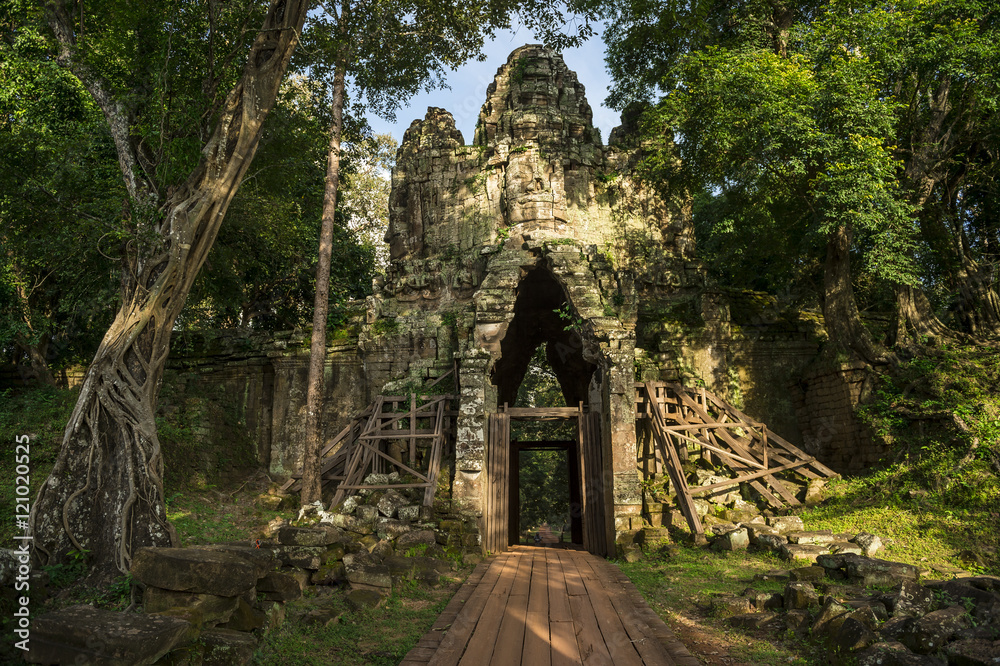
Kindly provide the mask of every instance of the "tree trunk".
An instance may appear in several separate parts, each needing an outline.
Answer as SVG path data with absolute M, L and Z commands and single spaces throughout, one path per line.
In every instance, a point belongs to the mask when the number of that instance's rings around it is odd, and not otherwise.
M 306 431 L 302 479 L 301 504 L 306 505 L 321 499 L 321 479 L 319 455 L 321 446 L 319 415 L 322 407 L 324 369 L 326 353 L 326 329 L 329 301 L 329 282 L 335 214 L 338 194 L 345 81 L 348 55 L 345 41 L 337 54 L 331 113 L 330 139 L 317 270 L 307 394 Z M 345 2 L 341 16 L 343 21 L 348 8 Z
M 839 225 L 829 232 L 824 275 L 824 291 L 823 310 L 825 325 L 831 344 L 836 351 L 843 351 L 872 364 L 887 362 L 886 353 L 877 348 L 861 321 L 854 296 L 851 279 L 850 256 L 851 233 L 846 225 Z
M 87 550 L 92 579 L 100 580 L 128 571 L 137 548 L 176 544 L 176 536 L 166 518 L 162 486 L 163 462 L 156 432 L 154 412 L 173 325 L 217 235 L 218 229 L 257 148 L 264 119 L 272 108 L 309 7 L 305 0 L 273 0 L 263 25 L 252 47 L 240 81 L 227 97 L 218 125 L 204 148 L 198 168 L 165 200 L 153 229 L 158 233 L 159 247 L 143 256 L 133 257 L 123 269 L 121 306 L 88 370 L 53 470 L 41 488 L 30 516 L 35 558 L 42 565 L 64 561 L 71 550 Z M 123 174 L 130 190 L 141 194 L 144 189 L 134 172 Z M 111 125 L 123 122 L 112 105 L 101 105 Z
M 892 346 L 903 348 L 910 347 L 916 344 L 924 344 L 925 338 L 934 338 L 949 337 L 953 334 L 938 318 L 934 313 L 930 303 L 923 291 L 918 288 L 904 285 L 896 285 L 895 290 L 896 311 L 895 326 L 892 332 Z
M 963 252 L 958 259 L 961 264 L 955 275 L 955 280 L 958 291 L 958 316 L 970 334 L 977 336 L 1000 336 L 1000 299 L 992 285 L 989 276 L 985 275 L 980 265 Z
M 48 356 L 49 341 L 47 335 L 39 336 L 36 342 L 32 342 L 23 336 L 18 335 L 15 343 L 27 359 L 27 366 L 19 362 L 17 365 L 21 378 L 25 383 L 34 382 L 47 386 L 55 386 L 56 382 L 48 363 Z

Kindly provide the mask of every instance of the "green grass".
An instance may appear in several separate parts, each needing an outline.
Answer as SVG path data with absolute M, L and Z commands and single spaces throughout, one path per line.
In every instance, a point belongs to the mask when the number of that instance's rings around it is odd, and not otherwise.
M 13 499 L 15 495 L 16 476 L 15 454 L 16 438 L 25 435 L 30 436 L 29 495 L 32 505 L 42 483 L 46 479 L 54 464 L 61 445 L 63 431 L 76 402 L 78 391 L 45 387 L 22 390 L 6 389 L 0 392 L 0 438 L 2 454 L 0 458 L 0 515 L 11 517 L 15 515 Z M 0 542 L 10 544 L 17 529 L 12 519 L 0 521 Z
M 735 552 L 722 553 L 682 544 L 673 556 L 659 556 L 653 553 L 637 563 L 617 562 L 618 566 L 627 575 L 650 605 L 673 629 L 684 644 L 698 657 L 700 645 L 707 644 L 730 657 L 757 665 L 800 665 L 821 664 L 819 648 L 793 636 L 781 635 L 768 635 L 735 629 L 724 619 L 713 616 L 710 608 L 713 597 L 728 595 L 740 595 L 748 588 L 768 592 L 778 592 L 784 589 L 784 583 L 772 581 L 753 581 L 754 574 L 789 568 L 787 563 L 768 553 Z M 731 663 L 711 659 L 710 663 Z
M 317 603 L 315 599 L 302 599 L 287 605 L 288 620 L 266 637 L 250 663 L 259 666 L 324 666 L 331 664 L 346 666 L 373 665 L 395 666 L 429 629 L 458 588 L 457 584 L 445 588 L 431 589 L 409 585 L 397 586 L 381 608 L 349 612 L 345 603 L 337 597 L 323 603 L 324 607 L 344 612 L 338 622 L 326 627 L 305 625 L 300 617 Z

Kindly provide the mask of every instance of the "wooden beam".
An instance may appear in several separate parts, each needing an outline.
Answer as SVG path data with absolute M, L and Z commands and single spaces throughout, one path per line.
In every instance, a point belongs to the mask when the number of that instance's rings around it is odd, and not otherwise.
M 815 460 L 811 458 L 804 460 L 791 463 L 778 467 L 750 474 L 745 475 L 729 480 L 705 486 L 699 486 L 691 489 L 692 496 L 697 495 L 704 494 L 716 489 L 740 484 L 740 483 L 759 478 L 766 475 L 797 468 L 808 465 Z

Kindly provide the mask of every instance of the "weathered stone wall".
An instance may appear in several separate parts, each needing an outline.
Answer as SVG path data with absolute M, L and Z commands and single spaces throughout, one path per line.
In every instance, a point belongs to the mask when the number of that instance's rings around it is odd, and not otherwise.
M 207 472 L 214 468 L 224 474 L 227 462 L 245 464 L 246 451 L 275 476 L 287 476 L 301 465 L 310 337 L 302 331 L 254 335 L 233 331 L 214 331 L 175 336 L 163 383 L 158 413 L 167 417 L 171 427 L 184 429 L 192 444 L 191 453 L 202 460 L 197 464 Z M 321 420 L 324 438 L 332 438 L 349 418 L 368 404 L 369 398 L 363 365 L 357 354 L 357 339 L 348 330 L 332 335 L 328 345 L 324 380 L 326 397 Z M 164 450 L 169 459 L 173 452 Z
M 838 472 L 857 472 L 872 467 L 886 452 L 884 448 L 875 444 L 870 429 L 856 416 L 856 407 L 866 399 L 872 381 L 871 372 L 862 362 L 825 368 L 819 367 L 809 370 L 799 381 L 800 389 L 795 397 L 802 431 L 803 449 Z

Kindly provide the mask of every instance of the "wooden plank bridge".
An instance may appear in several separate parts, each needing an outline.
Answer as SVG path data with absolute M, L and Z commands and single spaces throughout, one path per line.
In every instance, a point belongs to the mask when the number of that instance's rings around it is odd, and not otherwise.
M 515 546 L 479 565 L 428 632 L 407 655 L 400 666 L 508 666 L 515 663 L 530 666 L 559 666 L 572 664 L 694 666 L 699 663 L 675 637 L 673 633 L 649 607 L 629 580 L 612 563 L 581 550 L 522 546 Z

